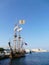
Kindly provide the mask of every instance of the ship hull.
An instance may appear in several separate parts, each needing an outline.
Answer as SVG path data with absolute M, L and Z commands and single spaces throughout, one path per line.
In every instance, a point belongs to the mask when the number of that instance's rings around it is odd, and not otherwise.
M 12 53 L 11 52 L 9 57 L 12 58 L 10 59 L 17 58 L 25 57 L 25 53 L 21 53 L 17 52 L 14 54 Z

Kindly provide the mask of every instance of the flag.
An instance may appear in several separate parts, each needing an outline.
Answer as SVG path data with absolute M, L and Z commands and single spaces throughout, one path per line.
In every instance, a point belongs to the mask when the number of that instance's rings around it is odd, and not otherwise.
M 8 42 L 8 43 L 10 47 L 10 42 Z
M 27 45 L 27 43 L 24 44 Z
M 19 24 L 24 24 L 25 22 L 25 20 L 19 20 Z

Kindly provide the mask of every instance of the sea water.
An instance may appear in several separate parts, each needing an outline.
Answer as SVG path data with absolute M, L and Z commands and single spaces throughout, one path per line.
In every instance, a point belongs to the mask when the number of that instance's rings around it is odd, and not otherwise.
M 35 53 L 37 52 L 35 52 L 33 53 L 29 54 L 31 53 L 27 54 L 25 55 L 27 56 L 20 58 L 14 59 L 10 59 L 8 58 L 9 59 L 4 59 L 0 60 L 0 65 L 49 65 L 49 52 L 43 52 L 45 53 L 39 52 Z

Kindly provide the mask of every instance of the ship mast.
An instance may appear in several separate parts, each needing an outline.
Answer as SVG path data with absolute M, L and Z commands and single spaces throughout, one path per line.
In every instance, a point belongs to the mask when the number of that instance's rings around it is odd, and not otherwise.
M 18 32 L 18 52 L 20 52 L 21 48 L 20 49 L 21 43 L 21 38 L 20 31 L 23 29 L 21 27 L 17 28 L 19 29 Z
M 16 52 L 16 47 L 17 39 L 17 35 L 16 30 L 17 32 L 18 25 L 15 25 L 14 30 L 14 52 Z
M 14 27 L 14 50 L 16 53 L 16 42 L 18 46 L 18 52 L 20 52 L 20 48 L 21 40 L 20 32 L 22 29 L 22 27 L 20 27 L 20 24 L 24 24 L 25 21 L 24 20 L 20 20 L 18 24 Z M 17 35 L 16 33 L 17 31 Z
M 16 53 L 16 40 L 17 42 L 16 38 L 17 40 L 16 29 L 14 32 L 14 50 Z

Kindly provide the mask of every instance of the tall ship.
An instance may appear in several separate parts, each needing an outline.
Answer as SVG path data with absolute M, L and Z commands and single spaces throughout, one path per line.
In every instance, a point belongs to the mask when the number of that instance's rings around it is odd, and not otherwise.
M 12 48 L 10 40 L 8 43 L 10 50 L 11 51 L 9 57 L 12 58 L 17 58 L 24 57 L 26 52 L 25 51 L 24 47 L 23 49 L 24 43 L 26 45 L 28 44 L 24 42 L 22 37 L 21 37 L 20 33 L 22 30 L 21 24 L 22 25 L 26 22 L 24 20 L 20 20 L 15 26 L 14 29 L 14 33 L 13 46 L 15 48 Z

